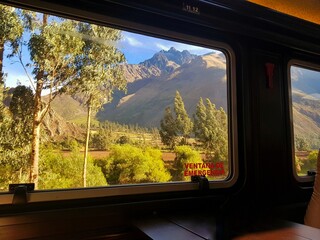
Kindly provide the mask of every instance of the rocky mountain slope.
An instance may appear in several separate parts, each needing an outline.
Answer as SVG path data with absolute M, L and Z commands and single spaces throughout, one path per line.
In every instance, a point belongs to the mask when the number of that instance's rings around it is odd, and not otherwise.
M 127 79 L 129 79 L 127 94 L 116 92 L 112 103 L 104 105 L 104 109 L 97 114 L 99 121 L 109 120 L 129 124 L 136 124 L 149 127 L 155 127 L 159 126 L 160 120 L 163 116 L 164 109 L 168 106 L 172 106 L 176 91 L 179 91 L 184 101 L 186 109 L 191 116 L 195 111 L 196 105 L 200 98 L 210 98 L 218 107 L 222 107 L 226 109 L 226 97 L 227 93 L 226 84 L 226 70 L 225 59 L 223 54 L 213 53 L 202 56 L 195 56 L 186 51 L 180 52 L 172 48 L 168 51 L 161 51 L 148 60 L 134 66 L 130 65 L 124 66 Z M 140 74 L 136 75 L 132 68 L 137 69 L 144 69 L 148 66 L 148 69 L 156 69 L 156 74 L 144 75 Z

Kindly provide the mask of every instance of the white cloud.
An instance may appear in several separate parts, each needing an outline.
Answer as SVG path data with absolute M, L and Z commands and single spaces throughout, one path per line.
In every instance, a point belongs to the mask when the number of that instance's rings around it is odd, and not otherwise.
M 169 45 L 165 45 L 161 43 L 157 42 L 156 41 L 155 45 L 158 49 L 167 51 L 168 50 L 172 47 L 173 44 Z
M 167 51 L 168 50 L 172 47 L 180 51 L 186 50 L 193 54 L 200 55 L 215 51 L 212 49 L 206 48 L 198 46 L 187 44 L 176 42 L 164 40 L 156 39 L 159 41 L 154 42 L 154 44 L 158 49 Z
M 138 41 L 136 38 L 129 36 L 124 36 L 124 42 L 125 42 L 132 46 L 137 47 L 144 45 L 141 43 L 143 42 Z
M 215 51 L 214 50 L 209 48 L 206 48 L 194 45 L 179 43 L 175 43 L 174 46 L 177 50 L 181 51 L 186 50 L 192 53 L 198 55 L 202 55 L 211 52 Z

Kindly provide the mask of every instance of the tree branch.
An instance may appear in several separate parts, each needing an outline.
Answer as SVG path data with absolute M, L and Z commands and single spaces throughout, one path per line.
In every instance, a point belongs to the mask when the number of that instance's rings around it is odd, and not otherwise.
M 26 68 L 22 60 L 22 47 L 21 47 L 18 55 L 19 61 L 21 64 L 24 70 L 25 74 L 26 74 L 31 85 L 34 91 L 36 91 L 36 89 L 31 77 L 30 77 L 29 73 L 28 73 Z

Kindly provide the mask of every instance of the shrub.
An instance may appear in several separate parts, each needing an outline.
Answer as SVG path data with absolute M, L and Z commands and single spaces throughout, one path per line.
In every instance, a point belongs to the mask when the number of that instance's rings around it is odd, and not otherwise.
M 202 161 L 200 153 L 198 151 L 194 150 L 189 146 L 177 146 L 174 151 L 176 154 L 173 164 L 172 172 L 173 180 L 178 181 L 183 181 L 190 180 L 190 176 L 184 176 L 184 171 L 185 169 L 184 164 L 187 163 L 200 163 L 204 162 Z
M 89 146 L 92 148 L 96 149 L 97 150 L 101 150 L 103 151 L 107 149 L 108 142 L 107 139 L 106 135 L 104 135 L 99 133 L 97 134 L 93 134 L 90 140 Z
M 309 153 L 307 161 L 308 161 L 307 164 L 308 170 L 312 170 L 313 168 L 313 170 L 317 169 L 317 162 L 318 154 L 318 150 L 313 150 L 315 151 L 312 151 Z
M 130 142 L 130 138 L 128 136 L 122 135 L 124 136 L 120 136 L 118 140 L 117 139 L 116 143 L 121 145 L 125 144 L 129 144 Z
M 82 187 L 82 180 L 83 158 L 82 154 L 77 150 L 73 150 L 69 156 L 65 157 L 59 152 L 49 148 L 42 150 L 40 158 L 39 179 L 39 189 L 52 189 L 71 188 L 75 188 Z M 100 167 L 94 165 L 92 158 L 88 157 L 87 174 L 87 186 L 106 186 L 106 181 Z
M 110 156 L 106 159 L 104 171 L 107 180 L 109 184 L 121 184 L 136 183 L 159 182 L 166 182 L 170 180 L 170 175 L 166 169 L 162 160 L 162 155 L 160 150 L 150 148 L 146 148 L 145 150 L 133 146 L 128 144 L 122 145 L 114 145 L 111 149 Z

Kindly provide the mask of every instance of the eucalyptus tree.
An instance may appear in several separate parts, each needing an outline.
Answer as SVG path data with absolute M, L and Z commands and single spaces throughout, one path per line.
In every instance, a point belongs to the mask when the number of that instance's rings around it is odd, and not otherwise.
M 34 28 L 32 33 L 28 42 L 28 48 L 30 52 L 31 63 L 27 65 L 33 68 L 34 81 L 33 85 L 34 91 L 34 103 L 33 124 L 31 150 L 31 155 L 30 182 L 34 182 L 37 188 L 38 180 L 38 175 L 40 136 L 41 124 L 50 107 L 51 103 L 64 87 L 75 78 L 75 57 L 81 53 L 84 44 L 81 38 L 79 38 L 75 32 L 75 24 L 73 21 L 60 19 L 52 18 L 45 14 L 37 14 L 34 20 Z M 48 93 L 46 101 L 43 101 L 44 90 Z
M 89 141 L 90 136 L 91 120 L 92 115 L 98 111 L 103 105 L 111 101 L 114 89 L 122 90 L 126 90 L 126 81 L 122 70 L 120 64 L 125 62 L 125 58 L 122 52 L 120 52 L 116 46 L 117 42 L 121 39 L 121 31 L 119 30 L 87 23 L 78 23 L 77 28 L 78 33 L 82 37 L 84 44 L 81 49 L 81 54 L 76 55 L 77 78 L 68 86 L 68 92 L 72 94 L 76 93 L 81 95 L 84 103 L 87 108 L 87 117 L 86 138 L 83 168 L 83 186 L 86 187 L 86 175 Z
M 12 50 L 10 55 L 18 51 L 19 41 L 23 32 L 23 24 L 14 8 L 8 6 L 0 5 L 0 112 L 1 110 L 0 117 L 1 121 L 3 108 L 4 80 L 3 63 L 6 43 Z
M 5 50 L 8 50 L 8 54 L 12 55 L 18 51 L 19 41 L 22 35 L 23 31 L 22 21 L 20 19 L 17 13 L 15 8 L 7 6 L 0 5 L 0 170 L 0 188 L 7 188 L 7 184 L 15 180 L 13 172 L 15 172 L 15 168 L 12 164 L 12 161 L 17 159 L 19 153 L 13 149 L 12 145 L 15 141 L 14 135 L 12 131 L 13 124 L 13 120 L 10 112 L 8 108 L 4 106 L 5 78 L 5 74 L 3 70 L 3 63 L 5 56 Z M 18 163 L 15 160 L 13 164 Z
M 183 100 L 178 90 L 176 93 L 174 101 L 174 110 L 176 117 L 175 121 L 177 132 L 183 136 L 183 143 L 187 143 L 187 139 L 192 131 L 193 127 L 193 123 L 189 117 L 185 108 Z

